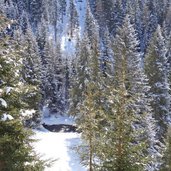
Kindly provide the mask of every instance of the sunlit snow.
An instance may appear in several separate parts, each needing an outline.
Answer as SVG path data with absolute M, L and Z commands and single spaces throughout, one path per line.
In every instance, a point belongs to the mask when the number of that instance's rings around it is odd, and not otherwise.
M 43 155 L 42 158 L 45 159 L 57 159 L 54 163 L 50 168 L 46 168 L 45 171 L 86 171 L 86 170 L 80 163 L 79 157 L 74 149 L 72 148 L 78 146 L 80 143 L 80 134 L 78 133 L 64 133 L 60 132 L 56 133 L 47 131 L 47 130 L 42 127 L 38 130 L 35 130 L 35 139 L 39 139 L 39 141 L 34 144 L 35 150 L 39 153 Z M 54 116 L 50 117 L 44 118 L 42 122 L 43 122 L 50 125 L 55 124 L 73 124 L 73 119 L 69 117 L 65 116 L 59 116 L 58 118 Z
M 7 102 L 2 98 L 0 98 L 0 103 L 3 107 L 7 108 Z
M 14 119 L 11 115 L 4 113 L 6 114 L 3 114 L 1 119 L 2 121 L 13 120 Z
M 36 111 L 33 109 L 29 109 L 31 110 L 23 110 L 21 111 L 21 115 L 24 117 L 32 117 L 32 116 Z

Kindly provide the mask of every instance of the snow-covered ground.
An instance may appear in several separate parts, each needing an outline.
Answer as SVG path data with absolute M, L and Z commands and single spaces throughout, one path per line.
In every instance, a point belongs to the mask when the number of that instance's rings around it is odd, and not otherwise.
M 80 138 L 80 134 L 78 133 L 64 133 L 60 132 L 58 133 L 50 132 L 43 128 L 43 127 L 38 130 L 35 130 L 35 139 L 36 139 L 40 140 L 34 144 L 35 149 L 37 153 L 42 154 L 42 159 L 47 159 L 51 158 L 52 159 L 57 159 L 54 163 L 50 168 L 46 168 L 45 171 L 86 171 L 86 170 L 80 163 L 79 157 L 78 156 L 75 150 L 73 150 L 73 147 L 75 147 L 79 145 L 81 141 Z M 50 125 L 53 124 L 73 124 L 74 120 L 73 119 L 66 116 L 62 117 L 62 116 L 57 117 L 53 116 L 54 117 L 44 118 L 42 122 Z
M 74 3 L 75 4 L 78 15 L 79 29 L 80 30 L 75 30 L 74 33 L 73 37 L 71 38 L 69 33 L 68 35 L 68 33 L 71 28 L 70 29 L 68 25 L 69 21 L 68 14 L 66 13 L 65 17 L 64 15 L 64 20 L 62 25 L 62 29 L 61 44 L 61 48 L 64 55 L 65 56 L 69 57 L 68 58 L 73 56 L 73 54 L 74 54 L 77 41 L 77 34 L 81 40 L 84 30 L 85 21 L 86 15 L 86 7 L 87 5 L 86 0 L 75 0 Z M 66 11 L 70 10 L 69 9 L 70 0 L 67 0 L 66 3 Z

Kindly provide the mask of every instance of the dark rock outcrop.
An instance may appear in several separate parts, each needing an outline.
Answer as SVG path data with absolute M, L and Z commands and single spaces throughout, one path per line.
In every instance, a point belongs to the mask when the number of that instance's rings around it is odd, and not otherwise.
M 54 125 L 48 125 L 44 123 L 41 125 L 46 129 L 52 132 L 78 132 L 77 127 L 73 125 L 62 124 Z

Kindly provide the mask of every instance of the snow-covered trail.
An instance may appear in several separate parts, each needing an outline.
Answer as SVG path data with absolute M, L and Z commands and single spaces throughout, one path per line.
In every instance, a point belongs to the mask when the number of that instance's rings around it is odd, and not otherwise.
M 34 144 L 34 145 L 36 152 L 41 154 L 42 156 L 43 154 L 42 159 L 47 159 L 51 158 L 52 159 L 57 159 L 54 163 L 50 168 L 46 168 L 45 171 L 86 171 L 86 170 L 80 163 L 80 162 L 79 158 L 77 154 L 72 148 L 80 144 L 80 134 L 76 133 L 64 133 L 60 132 L 58 133 L 50 132 L 43 128 L 39 130 L 35 130 L 35 139 L 36 139 L 40 140 Z M 67 117 L 61 117 L 56 119 L 54 118 L 49 118 L 45 120 L 44 120 L 46 124 L 53 124 L 65 123 L 72 124 L 72 120 L 71 119 L 67 119 Z

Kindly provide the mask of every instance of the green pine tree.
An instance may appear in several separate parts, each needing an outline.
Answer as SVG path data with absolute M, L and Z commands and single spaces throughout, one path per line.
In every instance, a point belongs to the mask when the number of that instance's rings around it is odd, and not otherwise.
M 163 160 L 162 163 L 163 161 L 160 171 L 170 171 L 171 169 L 171 128 L 168 129 L 167 137 L 165 141 L 166 143 L 166 147 L 165 152 L 163 158 Z
M 34 141 L 32 137 L 32 131 L 28 129 L 24 128 L 22 115 L 21 114 L 21 110 L 25 108 L 28 104 L 23 101 L 24 93 L 24 84 L 21 80 L 21 76 L 22 62 L 22 55 L 23 49 L 20 45 L 14 38 L 5 35 L 0 37 L 0 170 L 5 171 L 27 171 L 31 170 L 40 171 L 44 169 L 44 162 L 40 161 L 38 157 L 33 150 L 32 143 Z M 0 17 L 4 17 L 1 14 Z M 2 29 L 2 24 L 0 26 Z
M 41 114 L 40 109 L 41 93 L 40 87 L 41 85 L 41 72 L 42 66 L 39 52 L 37 43 L 33 34 L 31 28 L 28 23 L 28 27 L 24 36 L 24 40 L 21 42 L 25 48 L 24 49 L 22 56 L 24 57 L 23 60 L 22 75 L 25 86 L 24 91 L 25 91 L 23 99 L 23 101 L 26 101 L 28 105 L 27 110 L 34 110 L 31 116 L 27 117 L 25 122 L 26 126 L 33 127 L 38 126 L 38 125 L 40 122 Z
M 82 103 L 84 99 L 84 94 L 86 87 L 86 83 L 89 79 L 88 67 L 90 52 L 90 48 L 87 47 L 87 45 L 89 42 L 89 41 L 86 34 L 85 34 L 83 39 L 78 47 L 77 54 L 76 60 L 77 58 L 77 60 L 74 65 L 75 71 L 73 72 L 75 72 L 72 76 L 71 80 L 70 101 L 70 112 L 72 115 L 76 115 L 80 113 L 79 110 L 79 105 L 82 104 Z
M 145 71 L 149 80 L 149 83 L 151 87 L 149 92 L 152 98 L 151 105 L 152 108 L 154 112 L 154 116 L 157 122 L 158 130 L 157 135 L 160 140 L 162 140 L 166 135 L 167 130 L 168 120 L 170 113 L 170 100 L 169 89 L 168 70 L 168 66 L 166 52 L 166 46 L 164 38 L 162 35 L 161 28 L 159 25 L 151 40 L 145 58 Z
M 100 136 L 99 135 L 101 124 L 100 124 L 102 112 L 102 106 L 103 101 L 102 96 L 102 92 L 103 88 L 101 80 L 102 73 L 100 70 L 100 63 L 99 56 L 100 58 L 99 41 L 98 36 L 97 31 L 94 36 L 95 37 L 96 35 L 96 39 L 95 39 L 90 43 L 85 45 L 88 50 L 89 54 L 87 61 L 86 71 L 87 75 L 87 79 L 85 82 L 85 89 L 83 89 L 82 96 L 83 97 L 81 103 L 79 103 L 78 108 L 79 113 L 77 116 L 77 120 L 80 130 L 81 128 L 82 134 L 82 138 L 85 143 L 83 143 L 80 147 L 81 157 L 83 164 L 87 165 L 89 171 L 93 171 L 98 169 L 98 165 L 95 159 L 97 155 L 97 150 L 99 145 L 99 141 L 96 139 Z M 88 51 L 85 51 L 82 55 L 86 55 Z
M 110 83 L 106 85 L 105 94 L 105 101 L 103 104 L 104 116 L 103 127 L 99 136 L 99 144 L 100 148 L 98 148 L 97 155 L 99 159 L 102 170 L 109 171 L 142 171 L 148 169 L 148 167 L 156 165 L 156 158 L 150 158 L 151 153 L 155 155 L 155 150 L 153 150 L 155 139 L 155 130 L 154 121 L 151 115 L 151 110 L 149 106 L 149 99 L 147 96 L 147 94 L 149 87 L 141 65 L 141 61 L 140 54 L 138 51 L 138 43 L 135 31 L 132 25 L 128 16 L 124 20 L 123 26 L 119 28 L 113 45 L 114 57 L 114 75 L 107 76 L 105 80 L 111 79 L 111 81 L 104 81 Z

